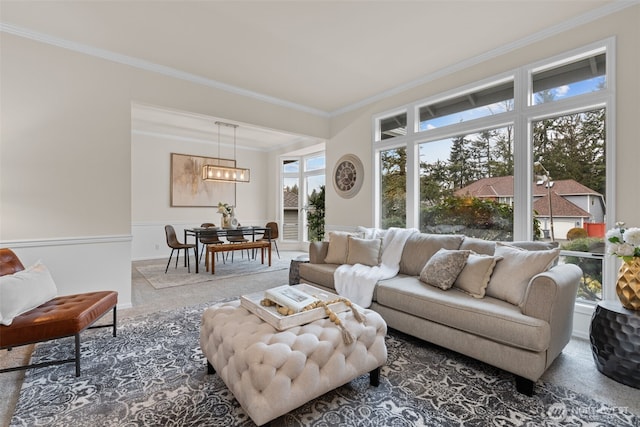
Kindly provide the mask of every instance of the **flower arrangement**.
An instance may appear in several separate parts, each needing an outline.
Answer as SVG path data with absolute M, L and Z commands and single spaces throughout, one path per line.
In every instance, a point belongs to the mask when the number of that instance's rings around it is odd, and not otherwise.
M 624 222 L 617 222 L 615 228 L 610 230 L 606 233 L 607 249 L 608 254 L 611 254 L 619 257 L 626 262 L 630 262 L 636 257 L 640 257 L 640 228 L 635 227 L 629 228 L 624 228 Z
M 226 203 L 219 202 L 218 205 L 218 213 L 220 213 L 224 216 L 226 217 L 231 215 L 233 211 L 233 207 L 229 205 Z

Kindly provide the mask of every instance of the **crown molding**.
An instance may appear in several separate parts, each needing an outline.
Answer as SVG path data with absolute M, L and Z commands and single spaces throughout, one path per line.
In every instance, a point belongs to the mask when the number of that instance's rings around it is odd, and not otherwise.
M 557 25 L 548 28 L 526 37 L 499 47 L 472 58 L 469 58 L 420 78 L 395 87 L 355 103 L 333 111 L 329 113 L 331 118 L 366 106 L 438 79 L 453 73 L 458 72 L 484 62 L 535 43 L 577 27 L 584 25 L 606 16 L 640 4 L 640 0 L 616 0 L 604 6 L 575 17 Z
M 144 70 L 187 81 L 196 84 L 221 90 L 245 97 L 322 117 L 329 118 L 329 113 L 321 110 L 245 89 L 190 73 L 137 58 L 56 37 L 4 22 L 0 22 L 0 31 L 17 36 L 92 56 Z
M 331 112 L 321 110 L 245 89 L 172 68 L 129 56 L 55 37 L 12 24 L 0 22 L 0 31 L 10 34 L 126 65 L 224 91 L 306 113 L 326 118 L 331 118 L 363 107 L 401 93 L 413 88 L 438 79 L 452 73 L 457 72 L 569 30 L 594 21 L 603 17 L 640 4 L 640 0 L 616 0 L 604 6 L 578 16 L 529 36 L 474 57 L 462 61 L 415 80 L 406 83 Z

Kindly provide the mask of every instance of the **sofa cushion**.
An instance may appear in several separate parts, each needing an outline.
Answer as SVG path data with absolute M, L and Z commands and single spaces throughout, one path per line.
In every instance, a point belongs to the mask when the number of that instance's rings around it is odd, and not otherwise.
M 370 266 L 376 266 L 380 264 L 380 259 L 382 243 L 382 238 L 368 239 L 360 238 L 353 236 L 348 236 L 348 244 L 347 259 L 346 263 L 351 265 L 356 264 L 360 264 Z
M 486 295 L 503 300 L 518 306 L 523 302 L 524 296 L 529 282 L 535 275 L 547 270 L 557 259 L 560 251 L 558 248 L 547 250 L 536 250 L 530 251 L 499 242 L 497 242 L 495 254 L 500 256 L 504 259 L 498 262 L 493 272 L 486 291 Z
M 469 256 L 464 267 L 457 277 L 453 286 L 463 291 L 476 298 L 484 298 L 486 289 L 491 278 L 491 275 L 494 270 L 496 263 L 502 259 L 501 257 L 481 254 L 477 254 L 472 252 Z
M 329 232 L 329 244 L 325 261 L 328 264 L 344 264 L 347 262 L 348 244 L 348 237 L 353 233 L 335 231 Z
M 504 301 L 489 297 L 477 299 L 455 288 L 446 291 L 430 286 L 424 286 L 417 277 L 399 276 L 395 278 L 381 281 L 376 290 L 377 303 L 392 309 L 407 313 L 463 331 L 515 347 L 537 352 L 547 350 L 550 338 L 550 328 L 548 323 L 540 319 L 523 315 L 518 307 Z
M 464 269 L 467 259 L 471 252 L 467 251 L 441 249 L 433 255 L 425 265 L 420 274 L 420 280 L 427 284 L 438 287 L 444 290 L 451 288 L 459 274 Z
M 495 241 L 487 240 L 478 238 L 470 237 L 465 237 L 463 241 L 460 246 L 460 250 L 470 250 L 478 254 L 494 255 L 495 250 Z
M 299 266 L 300 282 L 307 283 L 316 284 L 335 291 L 334 272 L 338 268 L 339 264 L 324 264 L 302 263 Z
M 400 273 L 412 276 L 419 276 L 423 268 L 429 259 L 440 249 L 458 250 L 464 238 L 462 235 L 443 235 L 419 233 L 414 233 L 406 241 L 401 258 L 400 265 Z

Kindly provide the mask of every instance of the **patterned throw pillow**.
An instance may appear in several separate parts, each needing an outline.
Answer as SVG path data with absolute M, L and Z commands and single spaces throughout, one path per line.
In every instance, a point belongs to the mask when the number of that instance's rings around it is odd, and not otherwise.
M 456 279 L 464 267 L 471 251 L 461 250 L 454 250 L 440 249 L 433 255 L 425 265 L 420 274 L 420 280 L 425 283 L 442 289 L 447 290 L 452 287 Z

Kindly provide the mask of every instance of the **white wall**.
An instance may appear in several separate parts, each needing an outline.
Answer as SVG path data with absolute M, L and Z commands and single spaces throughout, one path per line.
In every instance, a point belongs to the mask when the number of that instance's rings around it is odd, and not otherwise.
M 0 64 L 0 122 L 0 246 L 19 249 L 19 255 L 36 260 L 40 255 L 51 270 L 61 295 L 98 287 L 119 291 L 119 305 L 131 305 L 132 213 L 132 159 L 131 104 L 138 103 L 154 105 L 226 119 L 319 138 L 328 138 L 328 123 L 326 119 L 181 80 L 1 32 L 2 60 Z M 267 201 L 265 209 L 261 184 L 270 178 L 254 174 L 255 183 L 238 191 L 238 199 L 247 205 L 240 210 L 241 217 L 262 222 L 276 213 Z M 165 207 L 159 216 L 140 215 L 137 222 L 144 224 L 177 220 Z M 199 223 L 202 215 L 194 210 L 179 221 Z M 260 170 L 259 158 L 250 158 L 246 164 Z M 161 190 L 168 192 L 168 178 L 156 184 Z M 166 167 L 166 159 L 161 159 L 160 169 Z M 158 166 L 150 163 L 146 167 L 154 170 Z

